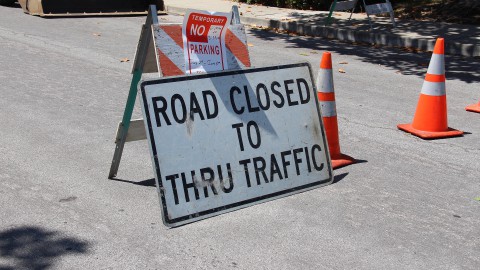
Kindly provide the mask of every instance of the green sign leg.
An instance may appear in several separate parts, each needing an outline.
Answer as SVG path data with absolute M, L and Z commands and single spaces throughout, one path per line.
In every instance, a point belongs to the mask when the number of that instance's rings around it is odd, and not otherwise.
M 117 138 L 116 139 L 116 146 L 108 178 L 110 179 L 114 178 L 117 174 L 123 150 L 126 140 L 131 119 L 133 112 L 137 94 L 137 87 L 140 80 L 142 76 L 142 69 L 136 69 L 133 74 L 130 89 L 121 124 L 121 127 Z

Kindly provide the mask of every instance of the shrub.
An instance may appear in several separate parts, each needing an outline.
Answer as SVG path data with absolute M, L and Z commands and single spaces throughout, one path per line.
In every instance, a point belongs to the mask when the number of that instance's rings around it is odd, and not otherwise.
M 250 4 L 259 4 L 269 6 L 273 6 L 285 8 L 301 9 L 308 10 L 310 9 L 315 10 L 327 10 L 332 2 L 332 0 L 236 0 L 239 2 Z

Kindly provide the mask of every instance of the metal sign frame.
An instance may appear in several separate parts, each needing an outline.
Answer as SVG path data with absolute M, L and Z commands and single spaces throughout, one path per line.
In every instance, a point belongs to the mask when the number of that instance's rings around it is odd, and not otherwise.
M 370 15 L 374 15 L 384 13 L 388 13 L 383 11 L 376 13 L 371 13 L 368 11 L 372 9 L 368 7 L 381 6 L 387 6 L 388 8 L 390 17 L 393 27 L 396 27 L 395 22 L 393 8 L 390 1 L 389 0 L 385 0 L 385 3 L 375 4 L 371 5 L 367 5 L 365 2 L 365 0 L 362 0 L 364 5 L 367 16 L 369 21 L 370 27 L 371 30 L 372 28 L 372 22 L 370 16 Z
M 311 66 L 307 63 L 294 64 L 238 70 L 234 70 L 185 76 L 181 76 L 147 80 L 140 83 L 138 91 L 141 93 L 142 103 L 142 109 L 145 117 L 146 125 L 145 127 L 147 132 L 156 182 L 157 189 L 162 209 L 162 218 L 166 226 L 174 227 L 224 213 L 236 210 L 259 203 L 268 201 L 302 192 L 325 185 L 330 184 L 333 180 L 333 174 L 327 140 L 322 120 L 321 111 L 319 105 L 316 87 L 312 73 Z M 311 100 L 307 102 L 309 107 L 313 110 L 311 116 L 314 122 L 313 126 L 308 125 L 309 130 L 315 130 L 315 135 L 307 135 L 314 141 L 314 137 L 321 136 L 321 141 L 318 142 L 321 152 L 320 156 L 325 162 L 321 169 L 316 171 L 313 176 L 308 174 L 310 179 L 298 186 L 293 182 L 289 182 L 292 187 L 284 190 L 278 190 L 272 193 L 266 188 L 262 187 L 261 191 L 266 193 L 261 196 L 250 198 L 245 200 L 219 206 L 219 204 L 210 209 L 193 213 L 189 211 L 185 215 L 172 218 L 173 214 L 169 212 L 165 196 L 167 189 L 178 190 L 182 188 L 168 187 L 163 186 L 163 181 L 161 169 L 161 163 L 166 167 L 165 163 L 160 161 L 162 154 L 157 151 L 156 140 L 154 129 L 158 130 L 158 122 L 157 115 L 151 120 L 149 101 L 147 98 L 146 87 L 153 85 L 157 86 L 163 84 L 182 83 L 186 81 L 193 85 L 198 85 L 199 82 L 192 84 L 195 80 L 208 79 L 216 79 L 226 77 L 222 80 L 235 80 L 234 76 L 242 75 L 245 76 L 252 73 L 269 72 L 275 72 L 295 68 L 306 68 L 308 69 L 308 74 L 311 85 Z M 328 175 L 327 179 L 315 179 L 315 175 Z M 297 179 L 302 177 L 298 174 L 292 179 Z M 189 166 L 181 163 L 178 167 Z M 212 128 L 211 125 L 204 124 L 207 128 Z M 152 121 L 156 121 L 156 126 L 152 125 Z M 186 124 L 179 124 L 179 126 L 189 126 Z M 189 185 L 197 186 L 196 180 L 195 183 Z M 302 129 L 307 127 L 302 124 Z M 170 91 L 165 90 L 167 95 Z M 201 132 L 199 137 L 204 136 Z M 316 180 L 311 181 L 312 177 Z M 226 124 L 225 127 L 231 127 Z M 170 146 L 161 146 L 168 148 Z M 279 185 L 281 189 L 284 186 Z M 310 110 L 306 108 L 302 110 Z
M 369 23 L 370 29 L 371 31 L 373 27 L 372 22 L 370 15 L 374 15 L 384 13 L 389 13 L 390 17 L 393 27 L 396 27 L 394 16 L 393 8 L 389 0 L 385 0 L 385 3 L 383 3 L 368 5 L 366 4 L 365 0 L 362 0 L 367 16 Z M 348 10 L 352 4 L 353 6 L 350 12 L 349 20 L 350 20 L 357 4 L 358 0 L 346 0 L 342 1 L 334 0 L 330 7 L 329 13 L 325 21 L 325 26 L 331 25 L 331 20 L 333 16 L 333 11 Z M 377 12 L 372 12 L 377 6 L 380 10 Z M 340 8 L 337 7 L 340 6 Z
M 129 131 L 132 125 L 136 131 L 142 130 L 143 120 L 141 119 L 132 121 L 132 116 L 136 100 L 137 92 L 137 87 L 142 77 L 143 73 L 150 73 L 159 71 L 158 63 L 152 64 L 152 58 L 157 61 L 152 31 L 152 25 L 156 25 L 159 23 L 157 9 L 155 5 L 150 5 L 145 23 L 142 28 L 138 43 L 132 70 L 132 78 L 129 92 L 122 119 L 117 130 L 115 142 L 115 148 L 108 176 L 109 179 L 114 179 L 117 175 L 124 147 L 130 136 Z M 240 14 L 237 6 L 235 4 L 232 8 L 232 17 L 231 21 L 233 25 L 240 24 Z M 143 133 L 139 133 L 131 140 L 137 140 L 146 139 L 145 134 Z M 153 70 L 156 65 L 158 70 Z
M 334 0 L 330 7 L 329 14 L 326 19 L 325 22 L 325 26 L 331 25 L 331 21 L 333 14 L 334 11 L 339 11 L 351 9 L 349 20 L 350 20 L 352 16 L 358 1 L 359 0 L 347 0 L 339 2 L 337 1 L 339 0 Z

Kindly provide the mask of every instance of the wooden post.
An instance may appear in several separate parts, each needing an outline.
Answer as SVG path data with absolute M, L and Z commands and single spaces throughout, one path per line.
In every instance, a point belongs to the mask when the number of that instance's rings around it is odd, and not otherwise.
M 108 178 L 110 179 L 114 178 L 117 174 L 127 135 L 137 95 L 137 87 L 143 73 L 143 69 L 146 58 L 148 47 L 153 38 L 151 28 L 152 24 L 158 24 L 158 19 L 157 10 L 155 5 L 150 5 L 146 21 L 142 28 L 141 34 L 139 40 L 132 74 L 133 73 L 129 92 L 120 128 L 115 142 L 116 144 L 115 150 Z

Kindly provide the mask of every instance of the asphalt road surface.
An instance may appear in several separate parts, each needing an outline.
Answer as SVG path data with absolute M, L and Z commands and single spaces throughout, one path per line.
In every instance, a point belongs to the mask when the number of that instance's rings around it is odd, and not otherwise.
M 425 141 L 397 130 L 396 124 L 411 122 L 430 55 L 397 48 L 390 49 L 360 44 L 346 44 L 324 39 L 282 35 L 249 27 L 248 40 L 253 66 L 262 66 L 309 61 L 316 74 L 322 52 L 327 50 L 332 52 L 342 152 L 363 161 L 335 171 L 335 181 L 331 185 L 218 216 L 169 230 L 162 223 L 160 206 L 154 182 L 147 141 L 134 142 L 126 145 L 117 181 L 106 179 L 114 149 L 115 130 L 123 112 L 131 78 L 130 71 L 143 17 L 75 18 L 44 19 L 23 14 L 20 8 L 0 7 L 0 269 L 326 269 L 478 269 L 480 262 L 480 201 L 474 199 L 480 197 L 480 114 L 465 112 L 464 107 L 480 99 L 480 64 L 478 59 L 446 56 L 449 126 L 467 132 L 463 137 L 430 141 Z M 160 17 L 161 22 L 182 22 L 182 17 L 169 15 Z M 138 103 L 133 118 L 142 117 Z

